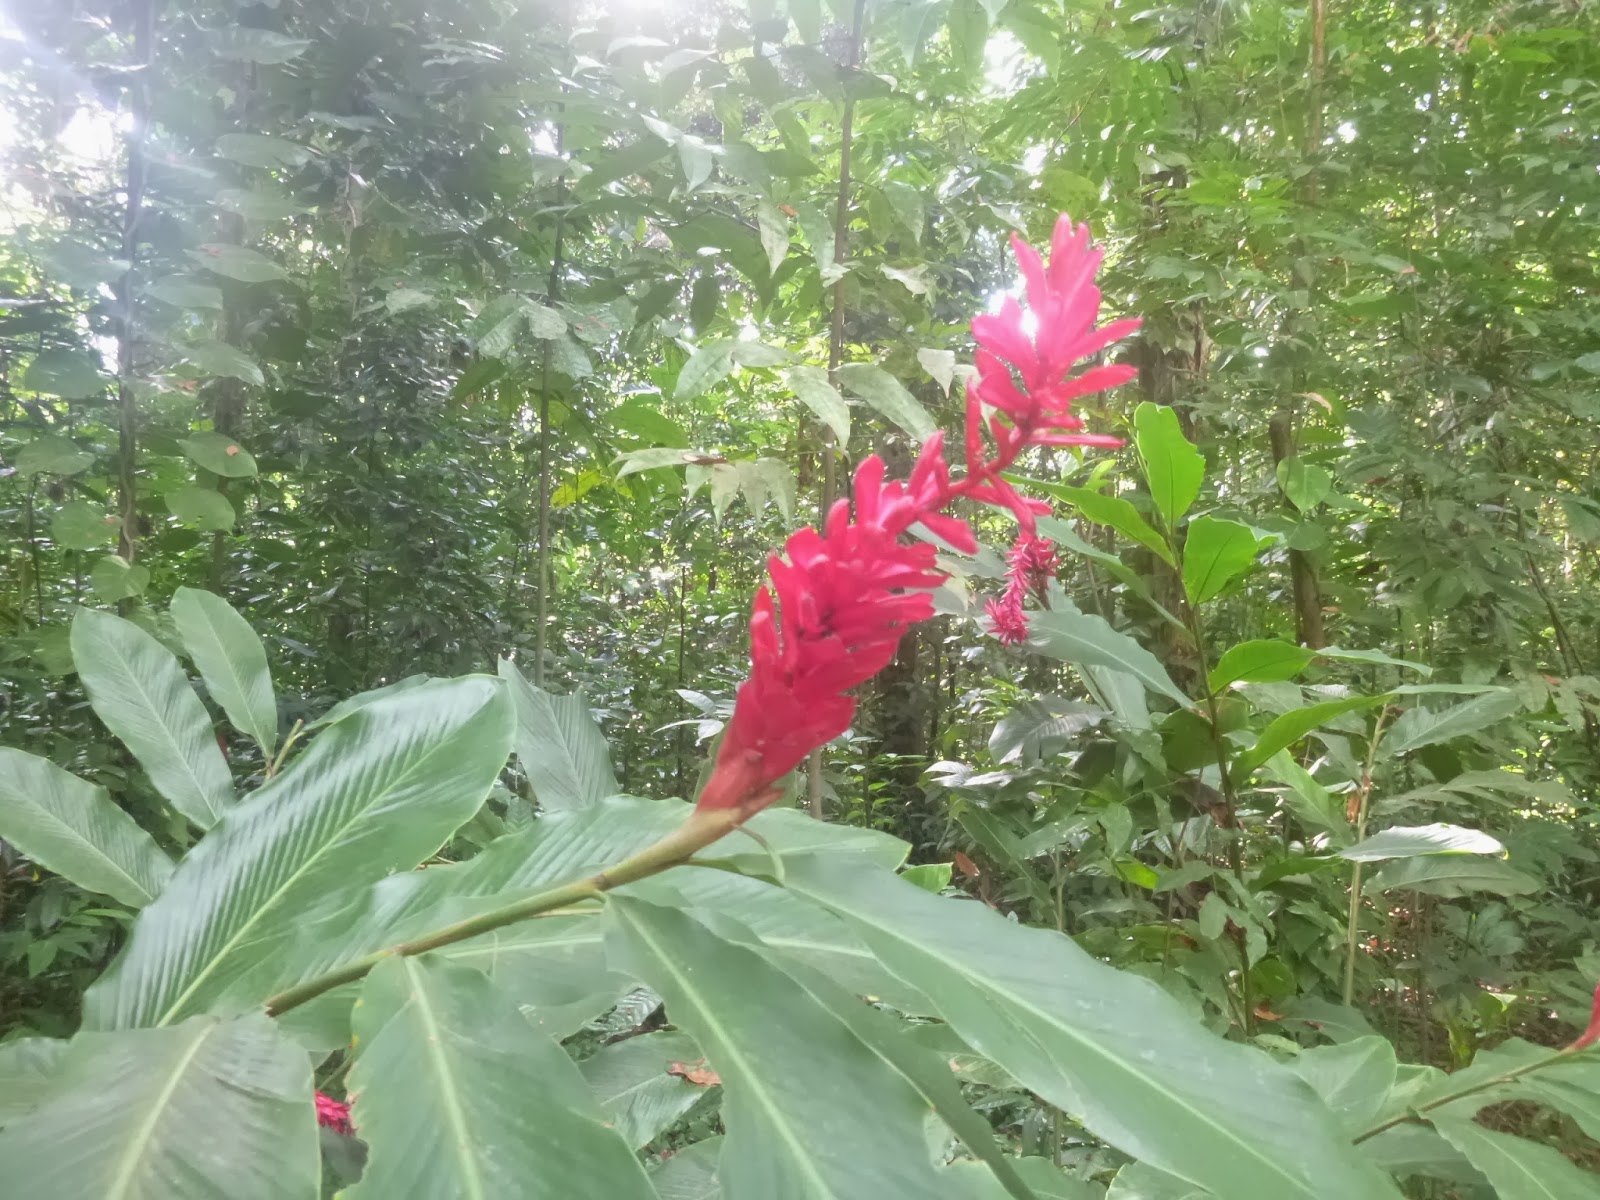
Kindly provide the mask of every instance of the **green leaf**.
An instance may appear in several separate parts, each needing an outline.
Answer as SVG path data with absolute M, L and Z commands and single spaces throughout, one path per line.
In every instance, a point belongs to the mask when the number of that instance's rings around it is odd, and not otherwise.
M 287 279 L 288 275 L 276 262 L 254 250 L 230 243 L 212 243 L 184 252 L 192 261 L 213 273 L 244 283 L 261 283 Z
M 775 275 L 788 254 L 791 242 L 787 218 L 772 202 L 764 200 L 757 205 L 756 214 L 761 243 L 767 257 L 769 269 Z
M 398 1196 L 471 1200 L 571 1200 L 576 1196 L 655 1200 L 646 1175 L 627 1144 L 608 1125 L 570 1058 L 556 1043 L 526 1022 L 513 1002 L 481 973 L 424 957 L 387 959 L 369 974 L 354 1013 L 358 1056 L 350 1074 L 354 1118 L 370 1151 L 360 1182 L 342 1193 L 349 1200 L 389 1200 Z
M 1176 410 L 1168 406 L 1146 401 L 1138 405 L 1134 412 L 1135 444 L 1154 503 L 1169 529 L 1174 529 L 1196 500 L 1205 474 L 1204 456 L 1184 437 Z
M 634 1037 L 603 1047 L 581 1062 L 578 1068 L 604 1110 L 608 1122 L 631 1148 L 640 1149 L 662 1134 L 706 1095 L 706 1089 L 668 1071 L 674 1063 L 693 1064 L 704 1057 L 691 1039 L 677 1032 L 657 1032 Z
M 1338 1134 L 1331 1115 L 1291 1073 L 1263 1053 L 1217 1038 L 1192 1021 L 1176 1001 L 1151 981 L 1109 968 L 1058 933 L 1014 924 L 979 903 L 934 897 L 901 880 L 841 859 L 812 857 L 787 864 L 786 884 L 839 913 L 860 932 L 887 967 L 927 993 L 943 1018 L 970 1047 L 1119 1150 L 1227 1197 L 1255 1196 L 1310 1200 L 1373 1200 L 1400 1195 L 1386 1178 L 1359 1161 Z
M 224 342 L 215 340 L 206 340 L 184 345 L 180 348 L 185 361 L 199 368 L 203 373 L 214 376 L 234 379 L 257 386 L 264 386 L 266 380 L 258 363 L 236 348 Z
M 1071 663 L 1112 668 L 1137 678 L 1148 690 L 1173 699 L 1183 706 L 1191 704 L 1189 698 L 1175 685 L 1158 659 L 1127 635 L 1114 630 L 1104 618 L 1058 607 L 1049 611 L 1032 614 L 1029 646 L 1041 653 Z
M 1600 1193 L 1600 1176 L 1581 1169 L 1554 1148 L 1511 1135 L 1490 1130 L 1470 1121 L 1437 1119 L 1432 1122 L 1440 1134 L 1461 1152 L 1493 1185 L 1500 1200 L 1594 1200 Z
M 218 206 L 247 220 L 265 223 L 284 219 L 310 211 L 309 206 L 300 203 L 287 194 L 267 186 L 257 186 L 253 188 L 223 188 L 212 197 Z M 219 294 L 219 303 L 211 307 L 221 307 Z
M 33 358 L 22 377 L 21 386 L 27 391 L 56 395 L 66 399 L 87 399 L 101 394 L 111 382 L 102 374 L 99 360 L 87 351 L 64 349 L 42 351 Z
M 117 540 L 121 524 L 120 519 L 92 502 L 84 500 L 75 500 L 69 502 L 56 512 L 51 521 L 51 537 L 60 548 L 72 550 L 86 550 L 98 548 Z
M 853 1200 L 862 1196 L 923 1198 L 939 1194 L 939 1183 L 922 1131 L 925 1103 L 901 1078 L 886 1071 L 845 1024 L 754 951 L 723 940 L 681 912 L 613 896 L 606 913 L 617 959 L 664 996 L 674 1021 L 693 1037 L 724 1084 L 722 1119 L 726 1134 L 719 1175 L 727 1194 L 767 1200 Z
M 253 738 L 265 758 L 270 760 L 277 741 L 278 724 L 277 705 L 264 646 L 247 621 L 222 598 L 205 591 L 180 586 L 174 594 L 170 609 L 179 635 L 216 702 L 220 704 L 235 728 Z
M 673 395 L 676 400 L 694 399 L 708 391 L 730 375 L 734 368 L 733 352 L 736 344 L 730 339 L 718 339 L 702 343 L 684 364 L 678 376 Z
M 1149 550 L 1170 566 L 1176 566 L 1176 560 L 1164 537 L 1148 524 L 1130 501 L 1089 489 L 1056 484 L 1045 484 L 1030 480 L 1048 493 L 1069 503 L 1086 519 L 1096 524 L 1109 526 Z
M 1013 1169 L 1037 1200 L 1103 1200 L 1105 1193 L 1099 1186 L 1069 1176 L 1051 1160 L 1038 1157 L 1025 1157 L 1011 1160 Z M 973 1200 L 1002 1200 L 1009 1195 L 1004 1186 L 983 1164 L 969 1161 L 959 1161 L 947 1168 L 945 1173 L 954 1186 L 939 1195 L 969 1197 Z
M 217 432 L 202 432 L 179 442 L 188 457 L 204 469 L 224 478 L 245 478 L 255 476 L 258 472 L 254 457 L 242 448 L 235 439 Z
M 220 289 L 201 282 L 196 277 L 181 275 L 169 275 L 149 285 L 145 290 L 145 294 L 172 306 L 185 309 L 204 309 L 220 311 L 223 307 L 223 296 Z
M 214 489 L 193 485 L 186 485 L 164 495 L 164 500 L 169 510 L 182 524 L 203 530 L 228 531 L 234 527 L 237 515 L 230 501 Z
M 1482 854 L 1504 856 L 1505 848 L 1500 842 L 1482 831 L 1446 824 L 1436 824 L 1415 827 L 1392 827 L 1338 852 L 1339 856 L 1351 861 L 1364 862 L 1438 854 Z
M 1202 515 L 1189 524 L 1184 547 L 1183 580 L 1191 604 L 1200 605 L 1215 597 L 1234 579 L 1255 563 L 1258 543 L 1255 534 L 1243 524 Z
M 1276 682 L 1291 679 L 1302 671 L 1316 655 L 1315 651 L 1276 639 L 1263 639 L 1239 643 L 1227 650 L 1212 669 L 1207 680 L 1212 693 L 1220 693 L 1238 682 L 1251 683 Z
M 1410 889 L 1449 898 L 1460 898 L 1480 891 L 1501 895 L 1529 894 L 1546 890 L 1545 882 L 1494 857 L 1450 854 L 1397 859 L 1387 863 L 1372 875 L 1367 885 L 1369 892 Z
M 1392 1043 L 1380 1036 L 1368 1036 L 1337 1045 L 1315 1047 L 1303 1050 L 1288 1064 L 1291 1070 L 1304 1079 L 1335 1114 L 1348 1136 L 1356 1137 L 1377 1119 L 1395 1083 L 1398 1061 Z
M 35 1037 L 22 1037 L 0 1043 L 0 1127 L 10 1124 L 33 1109 L 44 1095 L 44 1086 L 55 1072 L 68 1043 L 63 1040 Z
M 231 775 L 217 744 L 211 720 L 172 653 L 137 625 L 109 613 L 83 608 L 73 620 L 71 638 L 73 660 L 96 714 L 134 755 L 158 792 L 195 825 L 208 830 L 236 801 Z
M 1274 719 L 1260 734 L 1253 745 L 1239 754 L 1231 767 L 1235 782 L 1242 783 L 1257 769 L 1280 751 L 1294 745 L 1313 730 L 1343 714 L 1383 704 L 1389 697 L 1384 695 L 1358 696 L 1323 702 L 1292 710 Z
M 1214 1200 L 1208 1192 L 1174 1176 L 1143 1163 L 1130 1163 L 1119 1170 L 1106 1195 L 1106 1200 Z
M 320 1166 L 310 1063 L 304 1052 L 259 1014 L 226 1021 L 201 1016 L 171 1028 L 79 1033 L 65 1049 L 36 1107 L 0 1132 L 0 1160 L 5 1163 L 5 1189 L 14 1196 L 108 1200 L 217 1200 L 314 1200 L 319 1194 Z
M 150 570 L 142 564 L 131 564 L 119 555 L 111 554 L 100 558 L 91 571 L 90 582 L 97 597 L 104 603 L 112 604 L 141 595 L 150 583 Z
M 173 864 L 144 830 L 99 787 L 89 784 L 45 759 L 15 749 L 0 747 L 0 836 L 34 862 L 86 890 L 105 894 L 131 907 L 141 907 L 154 899 L 173 872 Z
M 579 808 L 595 804 L 620 791 L 612 770 L 607 741 L 591 717 L 582 691 L 566 696 L 556 696 L 531 685 L 512 662 L 502 659 L 496 669 L 506 682 L 515 707 L 516 725 L 514 744 L 518 758 L 540 805 L 547 810 Z
M 878 366 L 868 363 L 846 363 L 839 366 L 836 377 L 843 388 L 855 395 L 880 414 L 919 441 L 925 441 L 937 431 L 937 426 L 922 404 L 892 375 Z
M 68 476 L 79 474 L 95 464 L 95 454 L 80 448 L 68 438 L 59 435 L 45 434 L 21 447 L 15 454 L 13 465 L 17 473 L 22 476 L 41 474 Z
M 724 1138 L 718 1134 L 679 1150 L 649 1176 L 659 1200 L 720 1200 L 722 1193 L 718 1173 Z
M 238 26 L 216 31 L 213 35 L 212 48 L 217 57 L 230 61 L 239 61 L 265 65 L 277 65 L 292 61 L 313 44 L 310 39 L 293 38 L 270 30 L 252 27 Z
M 351 889 L 415 867 L 479 809 L 510 753 L 511 713 L 504 687 L 491 677 L 471 676 L 391 692 L 324 729 L 289 767 L 235 808 L 186 856 L 160 897 L 141 914 L 121 955 L 85 996 L 85 1022 L 91 1029 L 168 1024 L 200 1011 L 239 1011 L 259 1005 L 295 972 L 290 960 L 306 955 L 301 918 L 314 902 L 335 889 Z
M 851 418 L 848 404 L 829 382 L 825 370 L 812 366 L 796 366 L 782 373 L 789 389 L 833 432 L 839 447 L 847 445 L 851 426 Z
M 1328 497 L 1332 489 L 1332 480 L 1328 471 L 1322 467 L 1307 463 L 1301 457 L 1293 456 L 1279 462 L 1276 469 L 1277 482 L 1283 493 L 1301 513 L 1308 513 Z
M 989 738 L 988 749 L 995 762 L 1003 764 L 1017 762 L 1032 766 L 1070 746 L 1073 740 L 1110 716 L 1104 709 L 1054 696 L 1039 696 L 1023 698 L 997 722 Z
M 1385 756 L 1399 756 L 1420 748 L 1470 734 L 1499 723 L 1522 710 L 1524 705 L 1519 693 L 1511 688 L 1486 693 L 1442 710 L 1410 708 L 1396 720 L 1382 744 Z
M 1432 674 L 1432 668 L 1423 664 L 1395 658 L 1377 650 L 1348 650 L 1337 647 L 1327 647 L 1317 651 L 1318 657 L 1347 661 L 1352 661 L 1391 666 L 1413 670 L 1426 677 Z
M 708 457 L 702 452 L 674 447 L 651 447 L 622 453 L 616 460 L 620 465 L 616 475 L 619 479 L 641 471 L 665 468 L 677 468 L 694 464 Z
M 218 156 L 243 165 L 269 169 L 281 167 L 295 169 L 303 166 L 311 160 L 313 152 L 305 146 L 280 138 L 260 134 L 230 133 L 219 136 L 213 146 Z

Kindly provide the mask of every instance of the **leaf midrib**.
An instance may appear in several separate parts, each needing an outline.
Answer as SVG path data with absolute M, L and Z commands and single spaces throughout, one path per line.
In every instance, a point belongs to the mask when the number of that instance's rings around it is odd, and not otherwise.
M 475 1200 L 486 1200 L 487 1196 L 479 1164 L 469 1150 L 474 1141 L 462 1102 L 458 1077 L 450 1068 L 452 1060 L 446 1053 L 442 1038 L 445 1031 L 432 1004 L 427 979 L 412 957 L 401 957 L 401 962 L 411 985 L 411 999 L 425 1032 L 424 1042 L 427 1056 L 439 1085 L 435 1094 L 439 1096 L 450 1131 L 449 1140 L 461 1169 L 461 1181 L 466 1195 Z
M 1287 1179 L 1294 1185 L 1293 1194 L 1316 1200 L 1314 1193 L 1306 1192 L 1304 1183 L 1287 1173 L 1248 1142 L 1242 1141 L 1234 1130 L 1207 1117 L 1202 1110 L 1186 1102 L 1178 1095 L 1158 1086 L 1155 1079 L 1121 1058 L 1108 1054 L 1092 1039 L 1079 1035 L 1047 1011 L 969 970 L 956 958 L 945 959 L 931 953 L 922 945 L 906 937 L 893 928 L 868 919 L 851 910 L 841 910 L 846 917 L 875 929 L 913 952 L 965 978 L 979 990 L 998 994 L 1050 1027 L 1059 1029 L 1075 1044 L 1092 1056 L 1124 1070 L 1151 1090 L 1175 1100 L 1179 1108 L 1197 1116 L 1203 1124 L 1219 1133 L 1223 1140 L 1248 1152 L 1248 1156 L 1264 1163 L 1278 1177 Z M 813 894 L 813 898 L 826 903 L 824 896 Z
M 415 764 L 395 777 L 387 788 L 370 796 L 368 803 L 359 807 L 323 841 L 322 846 L 283 881 L 209 958 L 206 964 L 172 1002 L 155 1024 L 161 1026 L 168 1024 L 184 1003 L 260 920 L 274 908 L 284 894 L 315 865 L 325 857 L 329 847 L 341 841 L 347 832 L 400 785 L 409 779 L 448 744 L 466 727 L 467 722 L 462 721 L 434 747 L 419 757 Z M 479 705 L 473 716 L 482 711 L 483 705 Z
M 623 906 L 613 904 L 612 911 L 649 949 L 663 970 L 672 977 L 692 1006 L 699 1011 L 723 1049 L 730 1066 L 735 1066 L 741 1072 L 761 1107 L 767 1111 L 782 1140 L 791 1148 L 793 1158 L 800 1166 L 803 1173 L 826 1195 L 838 1195 L 817 1172 L 814 1163 L 783 1118 L 783 1106 L 773 1100 L 757 1073 L 707 1005 L 701 992 L 677 966 L 675 961 L 638 921 L 629 918 Z

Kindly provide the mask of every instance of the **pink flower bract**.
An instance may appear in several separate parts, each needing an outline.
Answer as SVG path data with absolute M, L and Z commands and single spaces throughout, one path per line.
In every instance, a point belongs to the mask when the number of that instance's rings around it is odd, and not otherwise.
M 1103 252 L 1089 246 L 1089 231 L 1062 216 L 1055 227 L 1048 266 L 1021 238 L 1012 238 L 1032 315 L 1010 298 L 998 313 L 973 320 L 978 376 L 966 393 L 965 476 L 952 483 L 940 433 L 928 440 L 908 481 L 884 481 L 884 463 L 874 454 L 858 465 L 850 499 L 835 502 L 820 532 L 809 527 L 789 536 L 784 555 L 769 560 L 770 584 L 757 592 L 750 624 L 752 674 L 740 688 L 712 773 L 696 804 L 699 811 L 737 810 L 744 818 L 774 800 L 773 784 L 815 749 L 848 729 L 856 708 L 851 691 L 889 664 L 907 627 L 934 615 L 930 592 L 944 580 L 932 544 L 904 540 L 915 525 L 965 553 L 978 548 L 969 526 L 946 510 L 960 498 L 1010 509 L 1025 532 L 1013 551 L 1007 593 L 987 607 L 996 635 L 1008 642 L 1025 640 L 1028 624 L 1021 602 L 1029 590 L 1040 592 L 1054 569 L 1054 548 L 1033 536 L 1035 518 L 1049 506 L 1021 496 L 1001 475 L 1029 445 L 1119 446 L 1120 439 L 1086 432 L 1072 401 L 1132 379 L 1131 366 L 1092 366 L 1074 376 L 1072 370 L 1139 326 L 1132 318 L 1096 328 L 1101 296 L 1094 279 Z

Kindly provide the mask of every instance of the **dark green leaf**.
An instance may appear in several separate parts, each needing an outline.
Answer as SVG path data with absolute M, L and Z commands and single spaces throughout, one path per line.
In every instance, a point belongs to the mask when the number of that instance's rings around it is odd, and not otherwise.
M 169 510 L 182 524 L 203 530 L 230 531 L 237 520 L 237 514 L 228 499 L 213 489 L 194 485 L 186 485 L 166 494 L 163 498 Z
M 59 349 L 43 351 L 35 356 L 22 376 L 21 384 L 24 390 L 56 395 L 66 399 L 86 399 L 102 394 L 109 382 L 102 373 L 98 360 L 87 351 Z
M 1175 685 L 1156 657 L 1127 635 L 1114 630 L 1104 618 L 1059 608 L 1033 615 L 1029 645 L 1039 652 L 1070 663 L 1113 668 L 1136 678 L 1149 690 L 1173 699 L 1183 706 L 1190 704 L 1189 698 Z

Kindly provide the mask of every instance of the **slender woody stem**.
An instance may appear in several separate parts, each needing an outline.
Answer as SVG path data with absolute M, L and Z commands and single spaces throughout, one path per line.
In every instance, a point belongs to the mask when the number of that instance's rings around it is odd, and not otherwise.
M 588 900 L 600 900 L 605 892 L 687 862 L 696 852 L 721 838 L 741 823 L 744 815 L 737 810 L 696 812 L 684 824 L 640 852 L 593 875 L 524 898 L 513 903 L 374 952 L 268 998 L 265 1007 L 267 1015 L 277 1017 L 333 989 L 358 980 L 387 958 L 417 955 L 478 936 Z

